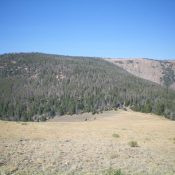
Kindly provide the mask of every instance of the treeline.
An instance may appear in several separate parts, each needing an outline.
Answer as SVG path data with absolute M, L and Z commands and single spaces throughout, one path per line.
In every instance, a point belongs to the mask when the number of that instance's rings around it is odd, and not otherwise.
M 95 113 L 113 109 L 124 106 L 130 106 L 133 110 L 145 112 L 150 112 L 165 116 L 171 119 L 175 119 L 175 92 L 171 90 L 168 91 L 164 88 L 154 83 L 136 77 L 128 73 L 122 69 L 110 63 L 98 58 L 76 57 L 63 56 L 35 53 L 21 53 L 19 54 L 5 54 L 0 56 L 0 119 L 9 120 L 36 121 L 41 121 L 56 116 L 54 115 L 75 114 L 85 112 L 90 112 Z

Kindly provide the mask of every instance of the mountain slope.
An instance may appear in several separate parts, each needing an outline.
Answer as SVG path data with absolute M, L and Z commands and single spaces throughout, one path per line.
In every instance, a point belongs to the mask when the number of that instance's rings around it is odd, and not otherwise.
M 115 65 L 98 58 L 76 57 L 53 55 L 37 53 L 21 53 L 19 54 L 5 54 L 0 56 L 0 119 L 17 120 L 31 120 L 38 121 L 47 119 L 56 115 L 71 114 L 85 112 L 90 112 L 94 113 L 123 106 L 124 103 L 127 107 L 129 105 L 135 110 L 146 112 L 151 112 L 163 115 L 174 120 L 175 116 L 175 92 L 170 90 L 167 94 L 166 89 L 155 83 L 135 77 L 124 70 Z
M 147 59 L 142 58 L 138 59 L 105 59 L 108 61 L 113 63 L 131 73 L 136 76 L 155 82 L 163 86 L 165 86 L 169 88 L 175 89 L 175 61 L 170 60 L 166 61 L 162 61 Z

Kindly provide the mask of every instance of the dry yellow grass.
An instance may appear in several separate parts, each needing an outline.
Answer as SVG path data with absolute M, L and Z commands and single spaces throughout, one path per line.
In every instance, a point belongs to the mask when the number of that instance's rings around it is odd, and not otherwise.
M 175 134 L 175 122 L 163 118 L 152 114 L 145 114 L 129 111 L 110 111 L 98 115 L 96 120 L 76 122 L 52 122 L 34 123 L 30 122 L 26 124 L 21 122 L 10 122 L 0 121 L 0 174 L 16 173 L 27 174 L 43 174 L 74 173 L 98 173 L 111 167 L 115 169 L 120 169 L 127 174 L 138 174 L 163 175 L 167 174 L 171 175 L 175 174 L 175 146 L 174 142 Z M 131 148 L 127 143 L 133 140 L 137 142 L 139 147 Z M 121 136 L 117 139 L 112 136 L 114 132 Z

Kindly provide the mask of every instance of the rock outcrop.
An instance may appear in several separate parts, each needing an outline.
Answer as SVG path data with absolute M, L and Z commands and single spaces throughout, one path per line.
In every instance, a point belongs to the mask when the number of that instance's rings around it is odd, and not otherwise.
M 118 58 L 120 59 L 104 59 L 106 60 L 113 63 L 131 73 L 134 75 L 144 79 L 146 79 L 159 84 L 162 85 L 164 85 L 173 89 L 175 89 L 175 60 L 168 60 L 164 61 L 148 59 L 144 58 L 132 59 L 124 59 Z

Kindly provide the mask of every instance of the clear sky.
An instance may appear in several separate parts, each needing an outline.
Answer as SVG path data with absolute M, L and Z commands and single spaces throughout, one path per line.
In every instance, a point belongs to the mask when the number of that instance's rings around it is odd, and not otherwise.
M 40 52 L 70 55 L 96 56 L 107 57 L 142 57 L 158 59 L 175 59 L 175 0 L 0 0 L 0 54 L 11 52 Z

